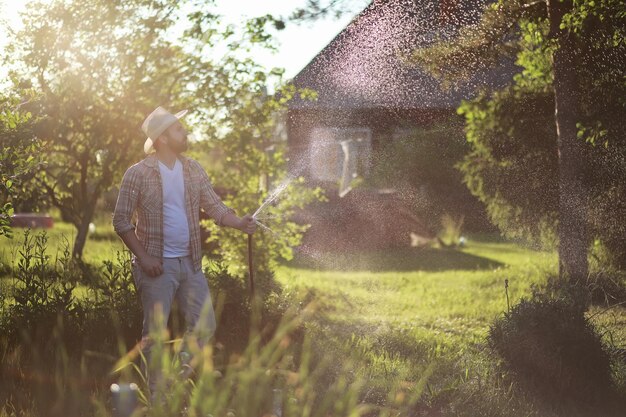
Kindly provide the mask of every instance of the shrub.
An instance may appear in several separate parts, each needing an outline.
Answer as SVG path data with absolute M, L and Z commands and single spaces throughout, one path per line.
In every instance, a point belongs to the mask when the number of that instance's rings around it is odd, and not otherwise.
M 595 268 L 589 274 L 584 282 L 574 283 L 562 279 L 556 274 L 549 275 L 544 286 L 534 288 L 534 293 L 539 295 L 543 293 L 551 295 L 553 297 L 562 297 L 574 299 L 584 305 L 614 306 L 626 303 L 626 271 L 621 271 L 610 268 Z
M 584 317 L 584 310 L 580 304 L 564 299 L 550 299 L 546 297 L 537 297 L 530 300 L 523 300 L 490 327 L 488 338 L 489 346 L 501 360 L 500 365 L 512 375 L 522 385 L 541 399 L 559 409 L 586 405 L 597 406 L 613 388 L 612 383 L 610 358 L 595 327 Z
M 250 292 L 248 278 L 242 278 L 231 275 L 223 263 L 215 261 L 204 269 L 212 295 L 218 323 L 215 339 L 220 346 L 224 346 L 226 352 L 241 352 L 248 343 L 248 336 L 253 325 L 251 321 L 253 307 L 250 301 Z M 272 334 L 288 306 L 281 294 L 281 287 L 276 281 L 273 273 L 262 272 L 255 275 L 255 291 L 257 304 L 254 308 L 261 325 L 266 329 L 266 334 Z M 182 317 L 174 317 L 174 320 L 182 320 Z
M 134 291 L 126 254 L 118 254 L 118 263 L 106 261 L 101 268 L 93 268 L 93 275 L 88 281 L 81 278 L 87 271 L 73 260 L 67 238 L 62 243 L 55 257 L 48 254 L 48 238 L 45 232 L 34 234 L 26 229 L 7 282 L 6 292 L 1 295 L 0 312 L 0 410 L 7 407 L 15 409 L 17 413 L 29 409 L 49 415 L 81 415 L 91 407 L 90 395 L 101 379 L 108 378 L 111 364 L 118 353 L 135 344 L 141 329 L 141 312 Z M 83 280 L 89 285 L 85 293 L 78 298 L 76 282 Z
M 31 235 L 30 230 L 25 228 L 23 242 L 19 250 L 19 256 L 13 271 L 13 281 L 10 294 L 12 302 L 2 305 L 0 312 L 3 316 L 3 332 L 9 345 L 17 343 L 25 331 L 44 345 L 51 335 L 53 327 L 57 321 L 57 313 L 70 312 L 74 303 L 73 291 L 75 287 L 74 283 L 62 280 L 60 273 L 69 267 L 69 252 L 64 252 L 54 264 L 47 253 L 47 235 L 45 231 L 37 235 Z

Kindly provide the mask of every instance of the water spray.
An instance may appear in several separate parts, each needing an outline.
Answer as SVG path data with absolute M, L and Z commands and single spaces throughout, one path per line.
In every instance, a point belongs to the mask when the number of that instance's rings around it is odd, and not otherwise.
M 277 199 L 280 194 L 284 191 L 291 182 L 291 180 L 287 180 L 279 185 L 261 205 L 254 213 L 252 217 L 256 220 L 257 215 L 267 206 Z

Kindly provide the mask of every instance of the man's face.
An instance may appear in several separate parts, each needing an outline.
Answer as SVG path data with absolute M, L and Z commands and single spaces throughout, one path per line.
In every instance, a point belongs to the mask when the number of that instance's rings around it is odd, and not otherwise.
M 187 141 L 187 132 L 180 122 L 177 121 L 167 129 L 164 133 L 164 142 L 169 146 L 171 150 L 177 154 L 179 154 L 187 150 L 188 146 Z

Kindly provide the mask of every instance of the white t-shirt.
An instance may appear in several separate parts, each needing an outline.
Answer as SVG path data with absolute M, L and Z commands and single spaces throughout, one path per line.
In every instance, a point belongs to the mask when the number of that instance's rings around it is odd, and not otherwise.
M 184 188 L 184 179 L 181 161 L 176 159 L 174 167 L 171 171 L 163 162 L 158 162 L 161 175 L 163 198 L 163 229 L 164 245 L 163 256 L 166 258 L 186 256 L 190 255 L 190 240 L 188 220 L 186 214 Z

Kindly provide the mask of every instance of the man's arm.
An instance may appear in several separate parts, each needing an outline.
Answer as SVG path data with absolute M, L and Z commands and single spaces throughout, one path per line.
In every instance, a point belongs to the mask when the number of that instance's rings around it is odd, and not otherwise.
M 141 268 L 150 276 L 159 276 L 162 272 L 162 261 L 147 254 L 141 243 L 136 236 L 133 224 L 131 222 L 132 215 L 136 208 L 139 192 L 140 179 L 136 172 L 131 167 L 124 175 L 121 185 L 113 216 L 113 226 L 115 231 L 132 253 L 136 256 Z
M 218 225 L 225 226 L 237 229 L 249 234 L 253 234 L 256 229 L 256 223 L 250 214 L 241 218 L 236 215 L 233 210 L 225 205 L 214 191 L 208 176 L 202 167 L 198 163 L 197 168 L 202 178 L 200 202 L 200 206 L 209 216 L 213 218 Z
M 232 212 L 228 212 L 222 217 L 221 224 L 225 226 L 237 229 L 249 234 L 253 234 L 255 231 L 257 226 L 255 221 L 253 217 L 248 214 L 241 218 L 237 216 Z
M 154 277 L 160 275 L 163 271 L 162 260 L 154 257 L 148 254 L 134 232 L 134 230 L 130 230 L 119 235 L 120 237 L 125 244 L 136 256 L 142 270 L 150 276 Z

